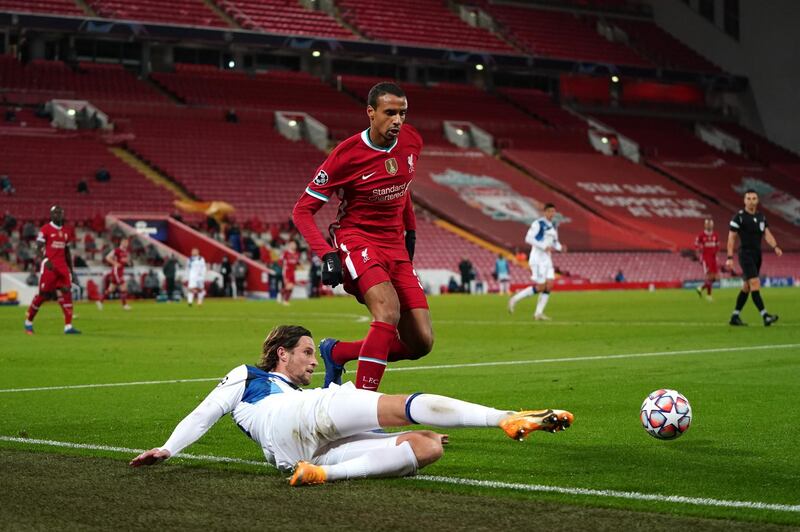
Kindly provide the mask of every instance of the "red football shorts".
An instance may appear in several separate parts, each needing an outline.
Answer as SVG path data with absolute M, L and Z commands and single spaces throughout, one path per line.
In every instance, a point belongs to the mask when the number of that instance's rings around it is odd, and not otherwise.
M 111 275 L 110 278 L 110 282 L 115 285 L 119 286 L 125 282 L 124 273 L 124 267 L 112 267 Z
M 719 271 L 716 258 L 715 257 L 711 258 L 703 258 L 702 262 L 703 268 L 705 274 L 717 274 Z
M 60 265 L 53 263 L 53 269 L 49 270 L 44 264 L 49 261 L 46 260 L 42 262 L 39 289 L 40 293 L 44 293 L 53 292 L 60 288 L 71 288 L 71 280 L 69 271 L 66 265 Z
M 417 308 L 428 308 L 427 300 L 422 286 L 409 259 L 407 250 L 403 247 L 384 247 L 363 239 L 351 237 L 346 237 L 339 242 L 339 254 L 343 265 L 345 290 L 356 297 L 360 303 L 364 303 L 363 295 L 373 286 L 383 282 L 391 282 L 398 296 L 401 310 L 407 310 Z
M 287 270 L 283 272 L 283 280 L 284 284 L 296 284 L 296 280 L 295 271 L 293 270 Z

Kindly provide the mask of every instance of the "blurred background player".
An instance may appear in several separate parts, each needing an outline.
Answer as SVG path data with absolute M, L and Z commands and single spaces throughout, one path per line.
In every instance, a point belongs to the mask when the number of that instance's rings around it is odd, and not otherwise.
M 295 277 L 296 269 L 300 260 L 300 255 L 297 250 L 297 245 L 294 240 L 290 240 L 287 245 L 286 249 L 281 253 L 281 261 L 283 281 L 283 286 L 281 291 L 282 299 L 281 303 L 288 306 L 296 282 Z
M 322 283 L 334 287 L 343 282 L 346 290 L 367 306 L 374 319 L 364 340 L 353 342 L 324 339 L 320 345 L 320 353 L 326 365 L 325 384 L 340 383 L 344 364 L 349 361 L 359 359 L 355 384 L 357 388 L 377 390 L 388 361 L 419 358 L 430 352 L 433 344 L 433 333 L 427 299 L 412 264 L 415 245 L 416 221 L 409 191 L 422 147 L 422 139 L 414 128 L 404 125 L 408 104 L 403 90 L 394 83 L 382 82 L 372 87 L 368 94 L 366 111 L 370 123 L 369 128 L 341 142 L 323 163 L 295 206 L 293 213 L 294 223 L 313 251 L 322 258 Z M 339 215 L 330 228 L 333 245 L 327 242 L 314 221 L 314 214 L 335 195 L 340 199 Z
M 718 278 L 717 254 L 720 248 L 718 236 L 714 230 L 714 221 L 709 218 L 704 221 L 704 231 L 697 236 L 695 242 L 695 247 L 702 265 L 705 277 L 704 284 L 696 289 L 699 296 L 702 297 L 703 290 L 707 291 L 706 300 L 712 301 L 712 290 L 713 284 Z
M 740 314 L 750 294 L 763 320 L 764 326 L 769 326 L 778 320 L 778 315 L 771 315 L 767 312 L 760 293 L 760 281 L 759 274 L 762 261 L 761 246 L 762 236 L 778 257 L 782 256 L 782 251 L 768 227 L 767 219 L 758 209 L 759 198 L 757 192 L 751 189 L 746 191 L 744 197 L 745 208 L 741 210 L 734 216 L 729 225 L 730 229 L 727 242 L 727 258 L 726 265 L 729 269 L 733 269 L 733 257 L 737 236 L 740 242 L 739 253 L 739 262 L 742 270 L 743 286 L 737 298 L 736 305 L 729 323 L 734 326 L 742 326 L 747 325 L 740 319 Z
M 198 305 L 202 305 L 204 300 L 205 292 L 205 286 L 206 264 L 205 260 L 199 253 L 199 248 L 192 248 L 191 255 L 188 260 L 186 269 L 187 285 L 187 297 L 188 305 L 192 306 L 195 296 L 197 297 Z
M 516 293 L 509 299 L 508 308 L 509 312 L 513 313 L 517 303 L 523 299 L 538 293 L 539 295 L 534 316 L 534 320 L 549 320 L 544 311 L 554 284 L 555 273 L 551 255 L 553 250 L 566 252 L 566 247 L 560 243 L 556 226 L 553 220 L 556 214 L 556 210 L 553 204 L 549 203 L 544 206 L 544 216 L 539 218 L 532 223 L 525 237 L 525 241 L 532 246 L 529 258 L 532 279 L 534 284 Z
M 108 288 L 103 293 L 100 300 L 96 302 L 98 309 L 103 310 L 103 300 L 108 298 L 113 293 L 118 290 L 121 303 L 124 310 L 129 310 L 132 308 L 127 304 L 128 292 L 128 286 L 125 277 L 125 267 L 130 264 L 129 241 L 127 238 L 122 238 L 118 247 L 109 252 L 104 259 L 112 266 Z
M 80 334 L 79 330 L 75 329 L 72 324 L 73 310 L 71 287 L 74 277 L 71 254 L 68 245 L 68 234 L 64 229 L 64 211 L 60 206 L 56 205 L 50 208 L 50 222 L 42 227 L 38 233 L 36 240 L 37 246 L 37 258 L 41 260 L 39 290 L 28 309 L 24 326 L 25 334 L 34 335 L 33 321 L 40 307 L 46 300 L 55 298 L 61 307 L 64 315 L 64 334 Z
M 495 275 L 500 287 L 500 294 L 510 294 L 510 273 L 508 260 L 502 255 L 498 255 L 495 264 Z

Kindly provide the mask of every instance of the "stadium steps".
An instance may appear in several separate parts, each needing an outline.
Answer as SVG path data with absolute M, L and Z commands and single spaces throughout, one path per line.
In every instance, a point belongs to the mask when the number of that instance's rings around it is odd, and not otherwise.
M 200 0 L 205 4 L 220 18 L 226 22 L 231 28 L 240 29 L 240 30 L 245 29 L 231 17 L 221 8 L 212 0 Z
M 99 18 L 99 16 L 94 9 L 90 6 L 83 0 L 75 0 L 76 5 L 87 15 L 91 17 Z
M 497 98 L 516 108 L 521 112 L 538 122 L 551 127 L 557 127 L 557 125 L 551 122 L 544 117 L 537 114 L 526 108 L 504 94 L 498 91 L 490 93 Z
M 490 252 L 495 255 L 501 254 L 510 261 L 523 267 L 527 267 L 527 262 L 518 260 L 514 254 L 503 248 L 489 242 L 452 223 L 438 217 L 433 223 L 437 226 Z
M 175 103 L 182 104 L 186 104 L 186 99 L 175 92 L 174 92 L 151 75 L 144 79 L 148 84 L 160 93 L 168 98 Z
M 192 195 L 182 186 L 166 175 L 160 172 L 141 158 L 134 152 L 125 148 L 115 147 L 108 148 L 112 153 L 126 164 L 155 184 L 167 189 L 180 199 L 192 201 L 198 199 Z

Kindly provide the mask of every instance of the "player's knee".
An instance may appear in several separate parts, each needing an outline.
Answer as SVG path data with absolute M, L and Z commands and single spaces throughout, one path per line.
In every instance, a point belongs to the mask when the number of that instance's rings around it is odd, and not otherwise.
M 412 343 L 408 346 L 410 350 L 408 358 L 410 360 L 417 360 L 429 354 L 432 350 L 434 339 L 432 331 L 426 331 L 423 333 L 419 333 Z
M 442 457 L 444 451 L 440 436 L 434 432 L 428 431 L 418 431 L 409 434 L 407 440 L 411 446 L 420 468 L 424 467 L 433 463 Z

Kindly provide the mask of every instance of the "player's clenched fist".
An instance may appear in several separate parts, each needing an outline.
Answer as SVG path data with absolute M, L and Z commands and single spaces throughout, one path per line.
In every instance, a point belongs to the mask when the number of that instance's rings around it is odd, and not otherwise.
M 321 276 L 323 284 L 328 286 L 335 287 L 343 282 L 342 267 L 341 260 L 337 252 L 328 252 L 322 258 L 322 269 Z

